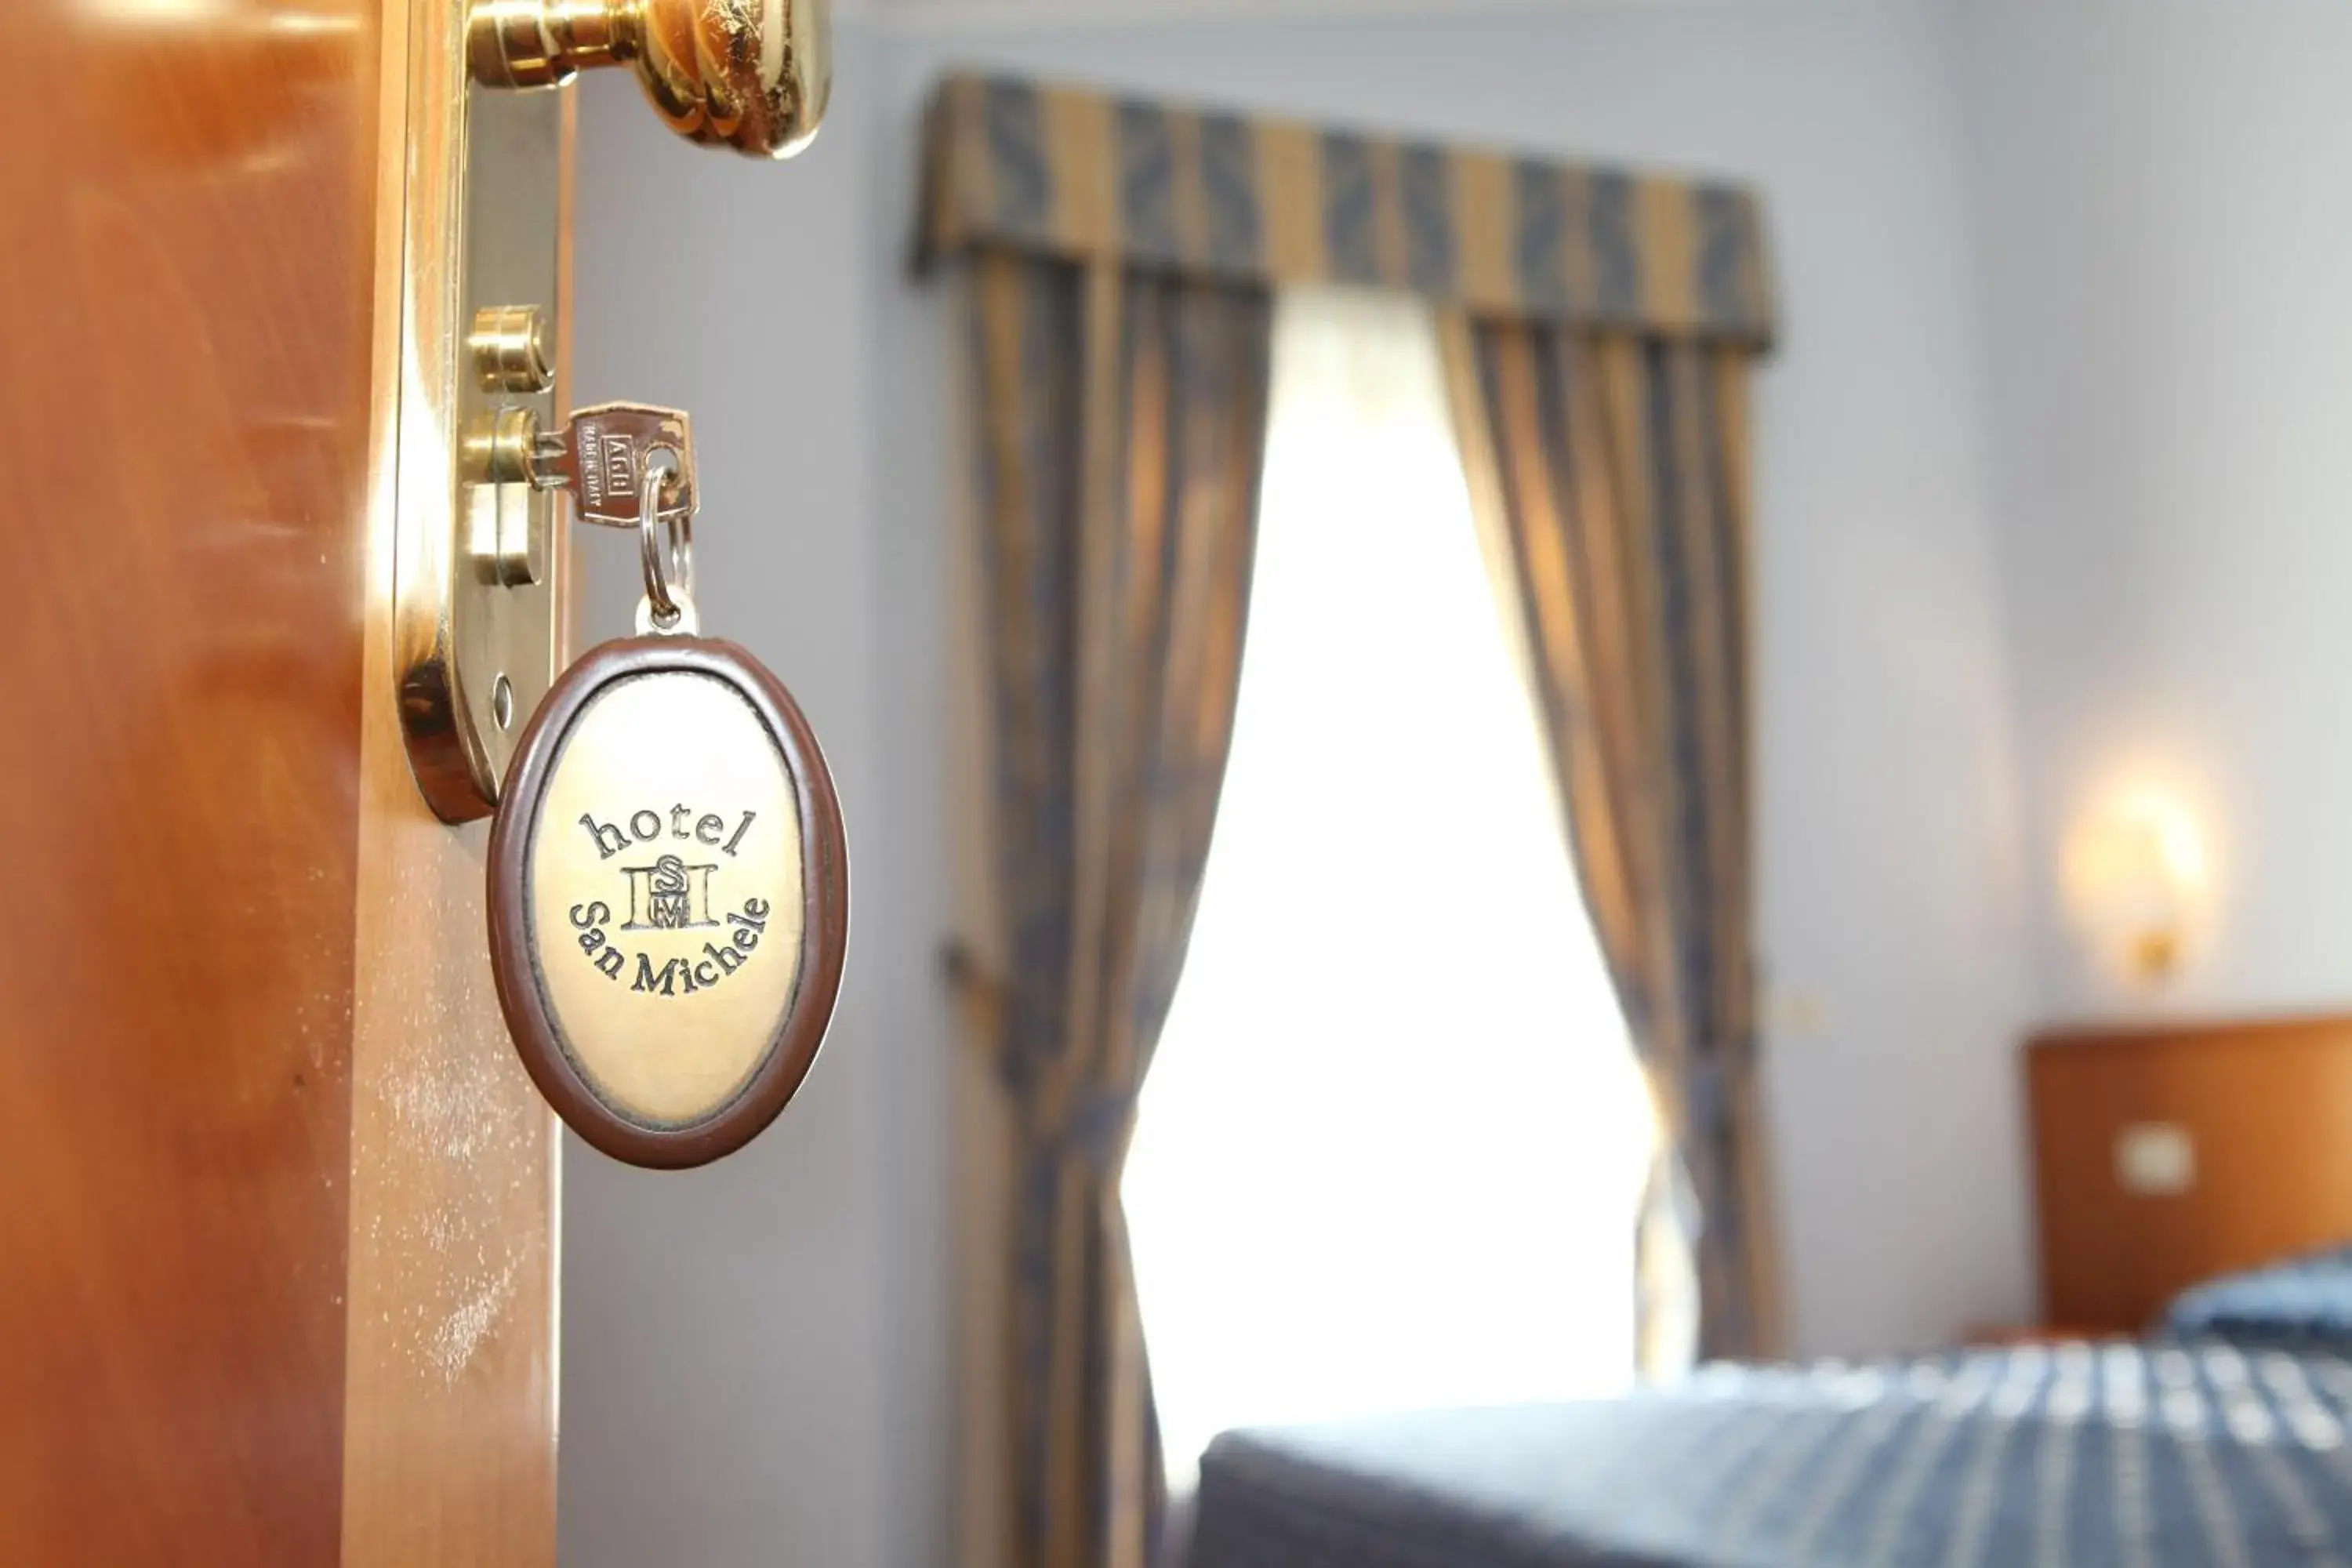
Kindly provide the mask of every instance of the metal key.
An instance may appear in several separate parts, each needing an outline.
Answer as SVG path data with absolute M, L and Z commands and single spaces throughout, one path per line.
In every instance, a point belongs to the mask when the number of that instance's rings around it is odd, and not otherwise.
M 683 410 L 626 403 L 611 403 L 575 410 L 561 431 L 536 433 L 532 444 L 531 479 L 540 489 L 566 489 L 573 497 L 577 520 L 606 528 L 639 528 L 643 479 L 648 467 L 668 461 L 673 470 L 660 487 L 659 515 L 691 517 L 698 505 L 689 417 Z

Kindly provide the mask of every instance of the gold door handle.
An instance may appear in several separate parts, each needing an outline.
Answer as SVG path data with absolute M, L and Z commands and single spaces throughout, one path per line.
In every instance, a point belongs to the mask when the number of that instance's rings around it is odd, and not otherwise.
M 748 154 L 782 158 L 799 151 L 814 134 L 827 106 L 832 75 L 829 0 L 478 0 L 469 12 L 467 50 L 471 75 L 486 87 L 534 88 L 560 85 L 584 68 L 631 63 L 656 111 L 675 132 L 698 142 L 725 144 Z

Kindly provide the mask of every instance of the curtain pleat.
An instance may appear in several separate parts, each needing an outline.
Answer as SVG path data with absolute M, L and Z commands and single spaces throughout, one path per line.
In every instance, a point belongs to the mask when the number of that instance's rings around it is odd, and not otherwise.
M 1750 796 L 1747 352 L 1701 342 L 1453 315 L 1445 327 L 1456 420 L 1490 536 L 1507 542 L 1513 603 L 1587 900 L 1657 1104 L 1665 1143 L 1642 1226 L 1643 1363 L 1656 1371 L 1675 1361 L 1675 1283 L 1696 1270 L 1698 1352 L 1708 1356 L 1766 1353 L 1779 1346 L 1778 1301 L 1757 1093 Z
M 1271 305 L 1261 289 L 998 250 L 981 250 L 971 266 L 983 565 L 991 607 L 998 868 L 1012 962 L 1000 1008 L 999 1067 L 1019 1126 L 1011 1239 L 1010 1560 L 1020 1568 L 1143 1568 L 1157 1531 L 1163 1489 L 1118 1180 L 1142 1084 L 1181 968 L 1230 742 L 1251 568 L 1269 375 Z

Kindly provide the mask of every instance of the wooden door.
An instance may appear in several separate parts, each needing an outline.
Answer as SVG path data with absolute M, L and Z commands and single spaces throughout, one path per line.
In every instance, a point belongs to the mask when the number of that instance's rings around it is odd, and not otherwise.
M 392 701 L 387 463 L 397 388 L 391 282 L 399 267 L 404 0 L 37 0 L 13 9 L 0 131 L 0 434 L 12 479 L 0 522 L 10 568 L 0 680 L 0 1561 L 11 1563 L 542 1563 L 553 1558 L 553 1128 L 502 1038 L 485 963 L 479 882 L 483 832 L 434 822 L 409 783 Z

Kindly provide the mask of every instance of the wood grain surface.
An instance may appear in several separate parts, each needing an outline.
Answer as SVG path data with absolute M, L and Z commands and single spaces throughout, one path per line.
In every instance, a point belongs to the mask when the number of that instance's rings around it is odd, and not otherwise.
M 553 1128 L 499 1032 L 483 956 L 479 832 L 453 836 L 426 816 L 402 769 L 384 638 L 399 319 L 383 284 L 396 274 L 404 70 L 414 16 L 396 0 L 229 0 L 197 5 L 38 0 L 10 11 L 9 88 L 0 99 L 0 405 L 14 479 L 5 524 L 11 597 L 0 625 L 0 804 L 6 894 L 0 905 L 0 1563 L 548 1563 L 553 1558 Z
M 2352 1237 L 2352 1016 L 2186 1023 L 2045 1033 L 2030 1041 L 2027 1055 L 2046 1321 L 2085 1330 L 2133 1332 L 2147 1326 L 2174 1293 L 2205 1278 Z M 2194 1179 L 2178 1194 L 2129 1192 L 2118 1177 L 2116 1143 L 2127 1126 L 2177 1126 L 2193 1149 Z
M 411 208 L 448 206 L 435 184 L 456 167 L 446 96 L 464 88 L 455 65 L 463 0 L 382 0 L 384 36 L 372 412 L 356 946 L 343 1562 L 357 1568 L 428 1563 L 525 1568 L 554 1561 L 558 1173 L 556 1121 L 522 1071 L 499 1020 L 487 955 L 483 892 L 487 822 L 452 830 L 430 816 L 411 777 L 394 707 L 394 532 L 404 509 L 410 526 L 446 526 L 450 498 L 434 441 L 417 439 L 425 389 L 452 387 L 457 341 L 446 234 L 403 233 Z M 560 529 L 551 546 L 557 603 L 568 602 L 570 544 Z
M 9 82 L 0 106 L 0 400 L 13 478 L 4 526 L 11 591 L 0 634 L 0 806 L 7 889 L 0 909 L 0 1562 L 17 1563 L 331 1563 L 339 1550 L 353 913 L 357 882 L 362 517 L 368 482 L 377 17 L 371 0 L 307 0 L 299 29 L 278 26 L 290 6 L 48 6 L 10 11 Z

